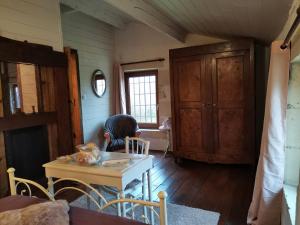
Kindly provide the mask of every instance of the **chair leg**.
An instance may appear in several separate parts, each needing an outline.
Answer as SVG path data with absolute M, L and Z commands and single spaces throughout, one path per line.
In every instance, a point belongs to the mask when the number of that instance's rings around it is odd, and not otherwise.
M 103 206 L 103 202 L 101 197 L 99 195 L 98 197 L 98 201 L 101 207 Z M 102 193 L 102 189 L 100 185 L 99 185 L 97 189 L 98 189 L 99 193 Z
M 152 201 L 152 181 L 151 174 L 151 170 L 149 170 L 147 171 L 148 185 L 148 196 L 149 194 L 148 199 L 151 203 Z M 154 208 L 152 207 L 151 206 L 150 213 L 150 224 L 154 224 L 154 214 L 152 209 Z
M 127 213 L 126 212 L 126 207 L 125 203 L 121 203 L 122 209 L 122 216 L 125 217 L 126 217 Z M 120 198 L 125 198 L 125 195 L 123 189 L 120 193 Z
M 117 203 L 117 208 L 118 216 L 121 216 L 121 204 L 119 203 Z M 120 193 L 117 194 L 117 198 L 119 201 L 120 197 Z
M 135 218 L 134 205 L 134 203 L 131 203 L 132 219 L 133 221 Z M 133 199 L 133 197 L 130 198 Z
M 87 208 L 90 209 L 91 209 L 91 201 L 89 197 L 87 195 Z
M 142 177 L 142 196 L 143 200 L 146 200 L 146 173 L 144 173 Z M 147 208 L 146 206 L 142 207 L 144 208 L 144 215 L 145 219 L 144 219 L 145 221 L 143 222 L 147 223 Z

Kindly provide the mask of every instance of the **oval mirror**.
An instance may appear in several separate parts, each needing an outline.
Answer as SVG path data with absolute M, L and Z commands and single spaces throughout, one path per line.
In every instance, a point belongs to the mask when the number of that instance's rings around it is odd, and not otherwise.
M 106 88 L 106 81 L 105 76 L 103 72 L 104 71 L 97 69 L 99 70 L 95 70 L 93 73 L 91 82 L 92 88 L 94 92 L 97 97 L 102 97 L 104 95 Z

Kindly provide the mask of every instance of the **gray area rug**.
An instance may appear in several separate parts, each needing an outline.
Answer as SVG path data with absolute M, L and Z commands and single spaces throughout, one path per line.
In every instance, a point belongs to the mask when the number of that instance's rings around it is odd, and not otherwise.
M 169 203 L 167 204 L 168 224 L 171 225 L 217 225 L 219 220 L 220 214 L 215 212 L 195 208 Z M 82 208 L 88 208 L 87 197 L 81 196 L 70 204 L 70 205 Z M 135 211 L 135 219 L 144 222 L 142 215 L 143 215 L 143 207 L 137 207 Z M 109 214 L 116 215 L 117 211 L 116 207 L 111 207 L 103 211 Z M 90 209 L 96 211 L 97 209 L 96 205 L 91 202 L 90 205 Z M 109 201 L 112 197 L 105 194 L 105 198 Z M 155 224 L 159 224 L 157 218 L 155 218 Z M 159 212 L 157 208 L 156 211 Z

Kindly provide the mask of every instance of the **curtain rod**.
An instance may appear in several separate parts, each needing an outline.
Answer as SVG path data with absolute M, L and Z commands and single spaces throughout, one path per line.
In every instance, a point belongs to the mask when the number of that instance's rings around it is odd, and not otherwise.
M 137 61 L 125 63 L 121 63 L 120 65 L 122 66 L 126 65 L 137 64 L 143 63 L 154 62 L 159 61 L 160 62 L 165 60 L 165 58 L 156 58 L 158 59 L 145 60 L 141 61 Z
M 291 38 L 293 34 L 297 28 L 300 22 L 300 7 L 298 7 L 297 12 L 297 16 L 292 25 L 283 43 L 280 47 L 281 49 L 285 49 L 287 48 Z

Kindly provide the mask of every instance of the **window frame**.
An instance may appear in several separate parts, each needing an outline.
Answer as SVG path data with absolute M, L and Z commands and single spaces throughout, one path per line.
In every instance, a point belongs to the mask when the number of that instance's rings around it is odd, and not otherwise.
M 124 72 L 125 84 L 126 105 L 127 114 L 130 114 L 131 116 L 130 101 L 130 93 L 129 82 L 129 78 L 134 77 L 140 77 L 154 75 L 156 80 L 155 84 L 156 92 L 156 119 L 157 123 L 139 123 L 138 121 L 139 128 L 146 129 L 158 129 L 159 125 L 159 109 L 158 83 L 158 70 L 156 69 L 152 69 L 152 70 L 132 71 L 130 71 Z

